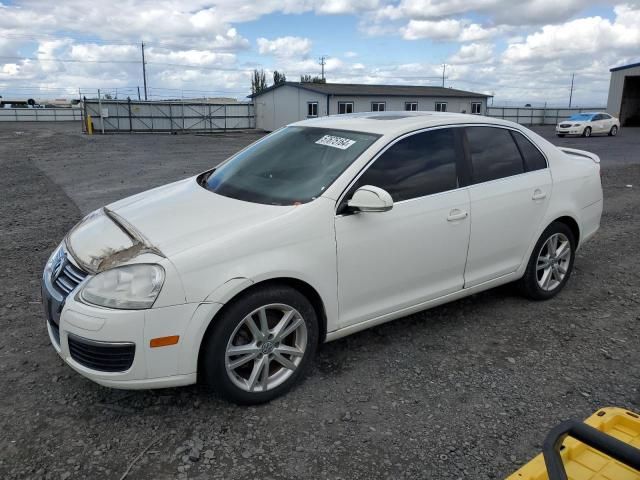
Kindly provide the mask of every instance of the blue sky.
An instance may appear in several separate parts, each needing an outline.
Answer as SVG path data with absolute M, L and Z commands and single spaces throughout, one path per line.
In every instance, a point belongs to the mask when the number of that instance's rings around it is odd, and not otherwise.
M 447 67 L 445 86 L 494 94 L 496 103 L 510 104 L 531 103 L 565 104 L 568 98 L 571 73 L 576 75 L 575 103 L 599 107 L 606 102 L 610 67 L 640 60 L 640 1 L 582 0 L 327 0 L 137 0 L 113 0 L 103 6 L 80 0 L 42 0 L 12 1 L 0 0 L 0 94 L 6 98 L 27 95 L 43 98 L 76 95 L 79 88 L 89 96 L 99 89 L 114 94 L 135 96 L 142 79 L 140 60 L 140 40 L 147 43 L 148 81 L 153 99 L 196 95 L 246 97 L 252 68 L 264 68 L 269 77 L 275 68 L 286 73 L 289 80 L 297 80 L 301 74 L 319 75 L 318 56 L 327 55 L 326 76 L 332 82 L 440 85 L 443 62 Z

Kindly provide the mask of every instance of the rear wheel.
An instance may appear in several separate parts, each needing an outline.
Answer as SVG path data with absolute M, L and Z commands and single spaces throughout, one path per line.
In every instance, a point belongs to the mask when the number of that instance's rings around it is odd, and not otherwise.
M 256 404 L 266 402 L 285 393 L 304 375 L 316 351 L 318 340 L 318 322 L 314 308 L 305 296 L 298 291 L 285 285 L 270 285 L 262 289 L 252 291 L 238 298 L 228 305 L 207 333 L 201 354 L 201 379 L 226 399 L 239 404 Z
M 566 224 L 559 222 L 554 222 L 544 231 L 533 250 L 524 275 L 519 282 L 519 286 L 522 292 L 531 299 L 540 300 L 550 299 L 561 291 L 570 277 L 572 271 L 575 255 L 576 241 L 572 231 Z
M 609 136 L 616 136 L 618 132 L 618 127 L 614 125 L 615 126 L 612 126 L 609 132 Z
M 591 127 L 586 127 L 583 132 L 582 136 L 586 137 L 590 137 L 592 133 L 592 131 Z

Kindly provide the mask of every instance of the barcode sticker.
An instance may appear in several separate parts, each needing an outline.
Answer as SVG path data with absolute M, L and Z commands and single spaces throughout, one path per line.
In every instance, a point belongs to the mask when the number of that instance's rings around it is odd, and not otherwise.
M 357 141 L 346 138 L 329 135 L 326 135 L 321 138 L 315 142 L 316 144 L 328 146 L 344 150 L 348 149 L 351 146 Z

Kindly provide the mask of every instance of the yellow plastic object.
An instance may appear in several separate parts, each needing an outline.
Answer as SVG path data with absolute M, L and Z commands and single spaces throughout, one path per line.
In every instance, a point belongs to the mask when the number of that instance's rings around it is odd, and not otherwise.
M 86 123 L 87 131 L 88 134 L 91 135 L 93 134 L 93 126 L 92 117 L 89 115 L 87 115 Z
M 561 455 L 569 480 L 640 480 L 640 472 L 620 463 L 572 438 L 567 437 L 563 444 Z M 610 407 L 601 409 L 583 422 L 634 447 L 640 449 L 640 415 L 621 408 Z M 507 480 L 549 480 L 542 453 L 505 479 Z

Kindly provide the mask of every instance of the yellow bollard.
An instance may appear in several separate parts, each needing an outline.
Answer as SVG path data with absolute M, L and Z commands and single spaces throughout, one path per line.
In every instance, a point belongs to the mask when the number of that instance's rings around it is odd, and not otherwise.
M 87 134 L 92 135 L 93 133 L 93 128 L 92 117 L 89 115 L 88 114 L 86 119 L 87 125 Z

